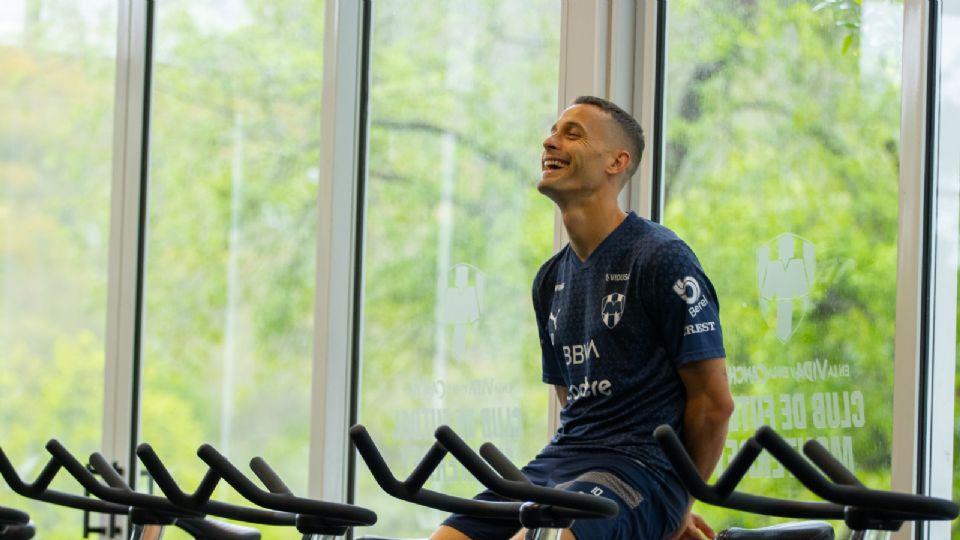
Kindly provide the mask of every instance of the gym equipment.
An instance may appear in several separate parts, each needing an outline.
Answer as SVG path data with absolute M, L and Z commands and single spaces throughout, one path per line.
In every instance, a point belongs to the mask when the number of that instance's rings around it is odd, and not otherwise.
M 597 496 L 534 485 L 491 443 L 484 443 L 478 456 L 449 426 L 439 426 L 435 433 L 437 440 L 407 479 L 401 484 L 391 472 L 365 427 L 358 424 L 350 429 L 351 439 L 379 485 L 389 494 L 401 499 L 432 508 L 490 518 L 516 520 L 529 530 L 527 538 L 531 540 L 556 539 L 563 529 L 570 527 L 575 519 L 598 519 L 614 517 L 618 512 L 618 505 L 611 500 Z M 454 497 L 422 489 L 424 483 L 448 452 L 464 465 L 469 472 L 488 489 L 507 498 L 525 502 L 490 502 Z
M 373 525 L 378 517 L 373 511 L 355 505 L 328 502 L 295 496 L 279 477 L 262 458 L 254 458 L 251 462 L 251 467 L 270 492 L 263 491 L 238 470 L 229 460 L 209 444 L 204 444 L 197 451 L 198 456 L 214 471 L 243 496 L 253 503 L 263 507 L 296 514 L 295 526 L 303 535 L 303 539 L 320 540 L 328 540 L 345 534 L 351 527 Z
M 0 506 L 0 540 L 27 540 L 31 538 L 35 535 L 35 528 L 28 514 L 19 510 Z
M 24 497 L 70 508 L 96 513 L 111 515 L 127 515 L 142 536 L 144 527 L 173 524 L 194 538 L 213 540 L 255 540 L 259 538 L 259 534 L 256 530 L 223 523 L 198 517 L 179 517 L 151 515 L 128 504 L 119 504 L 49 489 L 48 487 L 62 466 L 56 458 L 51 458 L 41 471 L 34 482 L 28 483 L 23 481 L 4 452 L 0 448 L 0 474 L 14 492 Z M 95 484 L 100 485 L 90 472 L 78 462 L 77 464 Z M 118 477 L 123 484 L 122 478 L 108 465 L 114 482 Z
M 854 533 L 851 540 L 862 540 L 868 531 L 896 531 L 907 521 L 954 520 L 960 512 L 960 507 L 952 501 L 928 496 L 871 489 L 866 487 L 820 444 L 813 440 L 806 442 L 803 449 L 810 461 L 804 458 L 770 427 L 762 426 L 755 435 L 746 441 L 712 487 L 704 482 L 679 438 L 669 425 L 657 427 L 654 435 L 688 491 L 696 498 L 708 504 L 755 513 L 783 517 L 813 517 L 821 519 L 842 519 Z M 824 503 L 806 503 L 786 501 L 740 493 L 734 489 L 764 448 L 812 492 L 828 502 Z M 769 538 L 795 538 L 784 536 L 769 536 L 737 530 L 722 538 L 741 540 Z M 811 460 L 820 470 L 811 465 Z
M 221 540 L 258 540 L 261 534 L 256 529 L 206 520 L 204 515 L 208 514 L 249 522 L 276 525 L 290 524 L 293 520 L 293 516 L 212 501 L 201 511 L 186 509 L 176 506 L 164 498 L 133 491 L 100 453 L 91 454 L 90 463 L 109 485 L 104 485 L 65 448 L 53 438 L 46 447 L 58 464 L 64 468 L 87 490 L 104 501 L 128 507 L 131 523 L 131 539 L 138 540 L 160 538 L 166 526 L 176 525 L 201 538 Z

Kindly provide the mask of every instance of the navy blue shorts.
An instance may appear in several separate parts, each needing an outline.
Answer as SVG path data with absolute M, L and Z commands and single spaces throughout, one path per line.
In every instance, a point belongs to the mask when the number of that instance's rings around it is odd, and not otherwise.
M 534 484 L 594 494 L 611 499 L 619 505 L 619 515 L 610 519 L 576 520 L 571 529 L 578 540 L 660 540 L 677 529 L 687 507 L 688 495 L 679 482 L 672 474 L 652 470 L 645 465 L 625 455 L 609 453 L 594 453 L 570 457 L 538 456 L 521 470 Z M 474 540 L 508 540 L 522 527 L 519 520 L 497 520 L 453 514 L 442 523 L 456 529 Z M 477 500 L 501 501 L 505 500 L 486 489 L 476 496 Z

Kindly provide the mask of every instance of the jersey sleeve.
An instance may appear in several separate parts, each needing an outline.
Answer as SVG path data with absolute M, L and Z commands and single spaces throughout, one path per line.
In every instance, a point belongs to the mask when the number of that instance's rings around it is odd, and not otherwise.
M 657 331 L 669 356 L 677 367 L 690 362 L 726 356 L 724 348 L 719 313 L 719 303 L 713 286 L 690 248 L 680 240 L 675 240 L 662 245 L 648 262 L 648 269 L 641 273 L 647 276 L 640 285 L 642 300 L 649 317 Z
M 547 263 L 538 273 L 534 280 L 532 294 L 541 351 L 542 379 L 544 383 L 555 385 L 566 385 L 558 359 L 548 330 L 550 306 L 549 297 L 546 291 L 552 290 L 555 279 L 555 272 L 548 271 L 550 267 Z

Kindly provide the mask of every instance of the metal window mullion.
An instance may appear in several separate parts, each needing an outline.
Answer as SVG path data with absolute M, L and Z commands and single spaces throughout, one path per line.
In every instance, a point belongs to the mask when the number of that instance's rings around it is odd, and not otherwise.
M 928 0 L 904 0 L 902 65 L 901 160 L 899 187 L 895 353 L 894 364 L 893 421 L 891 478 L 892 489 L 908 492 L 917 491 L 919 477 L 917 467 L 920 462 L 920 446 L 923 367 L 927 346 L 925 331 L 926 326 L 925 297 L 927 282 L 925 260 L 928 255 L 925 222 L 929 169 L 927 162 L 928 96 L 927 62 L 929 45 L 928 24 L 931 6 Z M 916 537 L 913 523 L 907 523 L 893 537 L 898 540 Z
M 666 82 L 662 76 L 665 57 L 662 20 L 665 16 L 666 7 L 662 0 L 647 0 L 637 10 L 637 64 L 634 70 L 636 74 L 634 109 L 643 128 L 647 147 L 640 165 L 630 197 L 638 214 L 658 222 L 662 213 L 663 201 L 659 194 L 663 192 L 659 187 L 662 177 L 663 136 L 662 132 L 663 98 Z
M 931 318 L 929 384 L 927 395 L 926 469 L 923 473 L 926 494 L 952 499 L 954 457 L 956 450 L 953 446 L 954 428 L 954 390 L 957 356 L 956 344 L 958 251 L 960 247 L 960 165 L 953 149 L 960 145 L 960 99 L 948 92 L 940 93 L 938 87 L 936 104 L 938 108 L 934 147 L 945 150 L 936 152 L 934 183 L 932 238 L 933 251 L 930 314 Z M 932 80 L 957 80 L 957 73 L 942 72 L 941 66 L 953 66 L 960 46 L 957 36 L 960 24 L 960 0 L 946 0 L 941 7 L 937 36 L 938 41 Z M 950 536 L 950 522 L 929 523 L 924 532 L 926 538 L 946 538 Z M 944 50 L 950 55 L 949 60 L 943 57 Z
M 362 87 L 364 2 L 349 0 L 330 0 L 326 7 L 322 104 L 320 176 L 318 194 L 318 209 L 314 338 L 314 354 L 312 370 L 309 470 L 309 495 L 333 501 L 346 501 L 349 489 L 349 444 L 347 437 L 353 400 L 351 389 L 356 331 L 358 272 L 358 229 L 361 175 L 361 137 L 364 132 L 360 113 L 364 98 Z
M 142 176 L 144 112 L 146 89 L 145 71 L 147 64 L 147 6 L 143 1 L 118 2 L 118 21 L 114 116 L 107 307 L 107 321 L 105 335 L 105 350 L 101 452 L 111 460 L 125 464 L 131 463 L 131 444 L 136 406 L 133 401 L 135 390 L 134 376 L 136 357 L 136 337 L 139 320 L 138 294 L 141 271 Z

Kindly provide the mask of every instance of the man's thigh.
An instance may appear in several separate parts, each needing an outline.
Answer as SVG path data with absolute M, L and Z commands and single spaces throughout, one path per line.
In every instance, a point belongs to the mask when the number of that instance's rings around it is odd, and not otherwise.
M 607 498 L 618 504 L 618 515 L 609 519 L 583 519 L 575 521 L 571 529 L 578 540 L 659 540 L 677 528 L 686 510 L 687 494 L 679 483 L 667 478 L 627 456 L 607 456 L 587 457 L 579 466 L 586 467 L 587 471 L 579 473 L 573 480 L 556 485 L 567 490 L 593 494 Z

